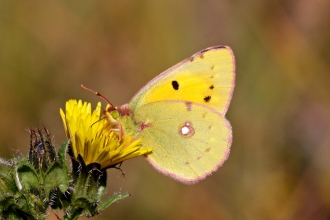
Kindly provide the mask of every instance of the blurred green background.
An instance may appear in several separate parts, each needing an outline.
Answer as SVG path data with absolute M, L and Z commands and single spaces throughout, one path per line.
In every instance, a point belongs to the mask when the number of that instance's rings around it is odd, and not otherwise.
M 65 140 L 58 109 L 65 106 L 65 101 L 74 98 L 92 102 L 94 106 L 101 99 L 80 88 L 81 83 L 103 94 L 116 105 L 126 104 L 136 92 L 151 79 L 173 65 L 200 50 L 215 45 L 229 45 L 235 53 L 237 65 L 236 89 L 227 116 L 233 127 L 233 143 L 229 159 L 216 173 L 195 185 L 189 186 L 177 182 L 155 171 L 142 157 L 125 162 L 122 167 L 126 173 L 124 180 L 117 170 L 109 170 L 108 195 L 121 191 L 132 193 L 131 197 L 113 205 L 95 219 L 329 219 L 330 215 L 330 15 L 330 0 L 250 1 L 229 0 L 217 1 L 142 1 L 62 1 L 58 0 L 36 1 L 0 1 L 0 157 L 10 158 L 17 155 L 17 149 L 24 155 L 28 154 L 29 135 L 25 128 L 45 125 L 55 137 L 57 147 Z M 51 209 L 49 219 L 56 219 Z

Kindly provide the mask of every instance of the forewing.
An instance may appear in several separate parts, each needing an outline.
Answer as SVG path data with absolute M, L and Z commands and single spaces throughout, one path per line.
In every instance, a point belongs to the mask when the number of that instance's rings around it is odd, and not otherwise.
M 173 67 L 164 72 L 152 80 L 134 96 L 129 105 L 133 111 L 141 106 L 151 102 L 167 100 L 181 100 L 188 101 L 205 105 L 214 109 L 222 114 L 225 114 L 228 108 L 232 95 L 235 83 L 235 63 L 234 56 L 230 48 L 225 46 L 215 46 L 203 50 L 197 53 Z

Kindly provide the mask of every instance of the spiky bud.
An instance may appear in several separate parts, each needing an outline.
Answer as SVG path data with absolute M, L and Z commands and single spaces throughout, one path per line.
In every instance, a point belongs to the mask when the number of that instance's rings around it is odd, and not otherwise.
M 33 164 L 36 169 L 40 169 L 47 170 L 48 166 L 56 159 L 56 153 L 52 138 L 51 137 L 48 131 L 44 126 L 42 129 L 37 128 L 36 130 L 31 129 L 29 130 L 30 136 L 30 142 L 29 161 L 32 165 Z

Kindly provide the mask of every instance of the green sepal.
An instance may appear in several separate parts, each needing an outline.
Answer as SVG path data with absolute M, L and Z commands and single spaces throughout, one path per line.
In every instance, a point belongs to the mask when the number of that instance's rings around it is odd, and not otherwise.
M 29 210 L 27 213 L 30 213 L 33 217 L 33 219 L 44 219 L 46 210 L 47 208 L 44 203 L 42 203 L 38 197 L 33 194 L 27 194 L 26 193 L 25 198 L 27 202 L 28 203 L 26 203 Z
M 104 210 L 108 207 L 113 203 L 122 199 L 126 198 L 130 196 L 130 194 L 126 193 L 119 193 L 117 194 L 116 194 L 112 196 L 107 200 L 98 206 L 96 210 L 98 214 Z
M 15 173 L 16 178 L 16 184 L 19 190 L 26 190 L 35 189 L 39 190 L 39 186 L 40 186 L 39 182 L 39 178 L 34 168 L 31 164 L 27 163 L 19 163 L 21 164 L 17 165 Z
M 13 204 L 15 204 L 15 198 L 13 196 L 9 196 L 7 197 L 3 197 L 5 198 L 1 199 L 0 204 L 0 216 L 4 215 L 3 214 L 4 209 L 5 210 L 9 210 L 7 209 Z
M 9 209 L 4 210 L 3 214 L 3 218 L 5 219 L 9 219 L 11 218 L 16 219 L 15 216 L 18 217 L 20 217 L 20 219 L 34 219 L 31 214 L 28 203 L 24 195 L 23 195 L 15 199 L 15 201 L 7 208 Z
M 57 162 L 56 162 L 51 165 L 51 166 L 47 171 L 44 178 L 44 187 L 47 199 L 49 196 L 50 192 L 56 188 L 58 188 L 63 194 L 69 187 L 69 181 L 67 173 L 63 167 Z
M 58 161 L 63 168 L 64 169 L 68 172 L 68 169 L 66 160 L 66 156 L 68 149 L 68 148 L 70 145 L 70 139 L 69 139 L 63 143 L 59 149 L 58 152 L 57 157 L 58 155 Z
M 63 217 L 63 220 L 75 220 L 79 218 L 83 210 L 82 208 L 79 208 L 75 209 L 72 211 L 71 209 L 69 213 L 68 211 Z
M 16 186 L 15 178 L 13 178 L 14 168 L 12 164 L 11 163 L 0 158 L 0 201 L 11 195 L 13 195 L 18 192 L 18 188 Z
M 3 216 L 4 219 L 9 220 L 22 220 L 22 215 L 18 212 L 17 212 L 14 210 L 9 210 L 8 214 Z M 27 219 L 29 218 L 24 218 Z M 31 217 L 30 219 L 32 219 Z
M 87 197 L 89 201 L 95 203 L 99 202 L 102 198 L 105 192 L 107 181 L 107 172 L 105 171 L 101 171 L 97 169 L 94 170 L 89 172 L 91 173 L 90 177 L 89 185 L 86 193 L 88 197 Z
M 81 197 L 83 198 L 79 198 L 75 200 L 73 207 L 74 207 L 73 210 L 76 209 L 80 210 L 81 209 L 85 210 L 85 212 L 90 213 L 92 211 L 94 204 L 89 202 L 88 199 Z
M 77 219 L 82 213 L 84 211 L 88 213 L 91 208 L 89 201 L 85 198 L 81 197 L 82 198 L 77 198 L 72 205 L 70 209 L 64 217 L 64 219 L 70 220 Z
M 29 163 L 28 157 L 20 157 L 18 158 L 13 158 L 8 161 L 9 163 L 15 165 L 15 164 L 24 163 Z
M 100 201 L 102 198 L 105 192 L 107 183 L 107 172 L 105 171 L 103 171 L 103 175 L 100 176 L 98 182 L 98 187 L 97 192 L 95 197 L 96 199 L 96 201 Z

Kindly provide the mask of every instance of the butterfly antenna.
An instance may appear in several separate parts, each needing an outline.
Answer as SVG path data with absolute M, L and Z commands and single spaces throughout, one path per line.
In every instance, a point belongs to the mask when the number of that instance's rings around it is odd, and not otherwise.
M 100 97 L 101 98 L 111 106 L 111 108 L 114 108 L 114 105 L 106 98 L 98 92 L 96 92 L 93 90 L 87 87 L 82 84 L 81 85 L 82 88 L 95 94 L 95 95 Z
M 101 118 L 92 124 L 91 127 L 98 122 L 106 118 L 104 117 Z

